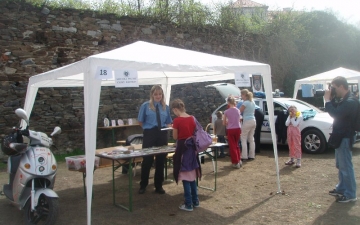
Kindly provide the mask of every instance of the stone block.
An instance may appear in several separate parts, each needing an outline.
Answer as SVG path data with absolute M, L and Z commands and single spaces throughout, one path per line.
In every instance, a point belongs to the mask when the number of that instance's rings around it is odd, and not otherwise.
M 16 73 L 17 69 L 9 67 L 5 67 L 5 74 L 9 75 L 14 74 Z
M 149 28 L 141 28 L 142 33 L 144 34 L 148 34 L 148 35 L 152 34 L 152 30 Z

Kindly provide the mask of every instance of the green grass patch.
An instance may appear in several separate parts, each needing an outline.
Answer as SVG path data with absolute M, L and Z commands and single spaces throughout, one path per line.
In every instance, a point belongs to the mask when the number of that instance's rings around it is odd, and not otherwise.
M 65 162 L 65 157 L 79 155 L 85 155 L 85 151 L 80 149 L 75 149 L 74 151 L 70 153 L 60 154 L 54 154 L 55 158 L 57 162 Z
M 6 169 L 7 168 L 7 164 L 3 162 L 3 159 L 0 164 L 0 170 Z

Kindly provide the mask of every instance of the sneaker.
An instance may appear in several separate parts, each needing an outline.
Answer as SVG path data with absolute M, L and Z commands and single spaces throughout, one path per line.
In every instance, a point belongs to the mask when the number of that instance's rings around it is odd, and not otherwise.
M 198 200 L 197 202 L 193 203 L 193 207 L 197 208 L 197 207 L 201 206 L 200 205 Z
M 189 212 L 193 211 L 193 206 L 191 205 L 192 206 L 187 206 L 184 204 L 183 204 L 179 206 L 179 209 L 186 211 L 190 211 Z
M 334 189 L 329 191 L 329 195 L 336 196 L 342 196 L 342 194 L 337 191 L 335 190 L 337 189 Z
M 351 198 L 344 196 L 340 196 L 336 201 L 340 203 L 354 202 L 358 200 L 357 199 L 355 196 L 355 198 Z
M 290 160 L 286 162 L 285 161 L 285 165 L 293 165 L 295 162 L 291 160 Z
M 301 163 L 299 162 L 296 163 L 296 168 L 300 168 L 301 167 Z
M 241 165 L 240 162 L 236 164 L 236 168 L 239 169 L 240 169 Z

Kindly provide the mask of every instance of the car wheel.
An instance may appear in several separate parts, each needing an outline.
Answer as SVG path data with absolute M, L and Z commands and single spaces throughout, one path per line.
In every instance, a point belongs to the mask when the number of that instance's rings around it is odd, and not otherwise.
M 316 154 L 324 152 L 326 149 L 326 141 L 324 135 L 318 130 L 314 129 L 310 129 L 302 133 L 301 144 L 303 152 Z

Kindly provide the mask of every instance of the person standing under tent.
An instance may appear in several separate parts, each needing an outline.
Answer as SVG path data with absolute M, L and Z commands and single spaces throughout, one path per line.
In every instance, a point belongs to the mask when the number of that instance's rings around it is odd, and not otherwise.
M 255 104 L 255 110 L 254 114 L 256 123 L 256 126 L 254 134 L 255 149 L 255 153 L 260 153 L 261 134 L 261 130 L 263 122 L 265 118 L 265 115 L 263 111 L 259 106 Z M 237 107 L 239 110 L 243 102 L 241 101 L 237 104 L 236 108 Z M 240 149 L 242 148 L 241 144 L 241 140 L 239 144 L 240 145 Z
M 294 105 L 292 105 L 288 108 L 289 114 L 289 115 L 285 123 L 285 124 L 288 128 L 287 129 L 287 137 L 289 149 L 289 153 L 290 159 L 284 164 L 287 165 L 291 165 L 295 164 L 295 159 L 297 160 L 296 163 L 296 167 L 299 168 L 301 167 L 301 158 L 302 154 L 301 149 L 301 132 L 299 127 L 303 120 L 303 118 L 301 114 Z
M 140 108 L 138 116 L 138 120 L 140 125 L 143 129 L 143 139 L 142 148 L 146 148 L 158 146 L 163 146 L 168 145 L 168 136 L 167 131 L 162 131 L 161 128 L 167 127 L 171 125 L 172 121 L 170 113 L 170 108 L 166 105 L 164 95 L 163 89 L 159 85 L 155 85 L 151 88 L 150 95 L 150 100 L 143 103 Z M 155 188 L 155 192 L 159 194 L 165 194 L 165 191 L 162 186 L 164 179 L 164 165 L 167 154 L 157 154 L 156 156 L 154 182 Z M 143 156 L 143 160 L 141 168 L 141 178 L 140 185 L 139 194 L 145 193 L 148 184 L 150 172 L 151 167 L 154 161 L 154 156 Z
M 176 183 L 180 180 L 182 180 L 184 192 L 184 203 L 179 206 L 180 209 L 186 211 L 193 211 L 194 207 L 200 207 L 197 190 L 196 178 L 201 178 L 201 168 L 199 158 L 196 149 L 194 141 L 192 137 L 196 128 L 195 117 L 192 116 L 186 113 L 185 105 L 182 100 L 178 99 L 174 99 L 170 105 L 173 112 L 177 117 L 174 119 L 173 126 L 173 138 L 177 140 L 175 153 L 173 157 L 173 172 Z
M 254 134 L 255 148 L 255 153 L 260 153 L 260 149 L 261 131 L 262 125 L 265 118 L 265 115 L 263 111 L 259 106 L 255 105 L 255 110 L 254 114 L 256 123 L 256 126 Z
M 338 170 L 338 182 L 333 190 L 329 191 L 329 194 L 337 197 L 337 202 L 343 203 L 352 202 L 357 200 L 356 193 L 356 181 L 354 169 L 352 161 L 352 149 L 355 139 L 355 129 L 353 126 L 356 120 L 357 112 L 359 105 L 358 101 L 349 90 L 346 78 L 339 76 L 333 79 L 331 83 L 331 91 L 325 90 L 324 98 L 325 102 L 325 108 L 329 115 L 334 118 L 333 125 L 333 130 L 329 141 L 335 149 L 335 157 L 336 167 Z
M 229 152 L 231 159 L 233 169 L 234 168 L 238 168 L 238 170 L 241 166 L 240 150 L 239 145 L 238 145 L 241 132 L 241 128 L 240 119 L 241 118 L 239 109 L 236 106 L 235 98 L 233 96 L 229 96 L 227 99 L 228 106 L 229 106 L 227 110 L 224 111 L 224 114 L 223 123 L 226 127 L 227 136 L 228 140 L 229 148 Z
M 253 100 L 253 94 L 248 89 L 245 89 L 241 90 L 241 97 L 243 101 L 243 102 L 240 108 L 240 112 L 242 113 L 242 119 L 243 119 L 241 136 L 242 154 L 241 156 L 242 160 L 251 160 L 255 159 L 255 147 L 254 136 L 256 125 L 255 114 L 254 116 L 255 110 L 255 104 Z M 249 153 L 248 150 L 247 143 L 249 143 Z

